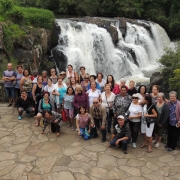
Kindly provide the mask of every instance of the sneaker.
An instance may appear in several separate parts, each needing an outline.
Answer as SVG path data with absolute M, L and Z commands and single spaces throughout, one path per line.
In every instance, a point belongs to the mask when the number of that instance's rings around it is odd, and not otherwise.
M 28 113 L 25 114 L 29 117 L 30 117 L 30 114 Z
M 102 139 L 102 142 L 106 142 L 106 139 Z
M 170 148 L 168 148 L 167 151 L 169 152 L 174 151 Z
M 132 143 L 132 147 L 135 148 L 136 148 L 136 143 Z
M 76 128 L 76 132 L 78 132 L 78 128 Z
M 124 151 L 124 154 L 128 154 L 127 151 Z
M 22 116 L 18 116 L 18 120 L 21 120 L 22 118 Z
M 160 143 L 156 143 L 154 147 L 157 148 L 160 146 Z

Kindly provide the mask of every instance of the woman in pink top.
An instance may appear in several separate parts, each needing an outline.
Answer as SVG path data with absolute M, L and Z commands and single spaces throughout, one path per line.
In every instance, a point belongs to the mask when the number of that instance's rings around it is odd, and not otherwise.
M 116 95 L 121 93 L 121 87 L 124 86 L 125 86 L 127 91 L 128 91 L 128 87 L 125 85 L 126 81 L 124 78 L 121 78 L 120 81 L 120 85 L 116 85 L 113 90 L 113 93 Z

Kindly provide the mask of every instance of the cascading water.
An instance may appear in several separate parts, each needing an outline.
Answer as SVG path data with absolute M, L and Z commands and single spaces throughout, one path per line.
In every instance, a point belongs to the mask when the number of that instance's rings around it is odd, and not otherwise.
M 61 33 L 59 36 L 59 45 L 52 50 L 52 53 L 56 48 L 67 60 L 66 64 L 73 64 L 74 69 L 78 70 L 81 65 L 86 66 L 86 71 L 90 74 L 95 74 L 98 72 L 102 72 L 106 76 L 109 74 L 113 74 L 116 80 L 120 79 L 122 77 L 133 76 L 138 74 L 143 77 L 142 69 L 148 69 L 151 65 L 153 68 L 157 65 L 156 60 L 159 59 L 163 52 L 164 47 L 170 45 L 170 41 L 164 29 L 157 24 L 151 22 L 141 21 L 137 20 L 139 24 L 144 24 L 149 26 L 149 30 L 142 26 L 136 24 L 126 23 L 126 34 L 124 39 L 119 28 L 119 20 L 112 20 L 111 24 L 117 28 L 119 41 L 115 46 L 110 35 L 105 28 L 98 27 L 97 25 L 80 22 L 76 22 L 65 19 L 56 20 L 61 28 Z M 58 60 L 56 57 L 56 64 L 60 70 L 65 70 L 64 62 L 59 63 L 60 59 Z

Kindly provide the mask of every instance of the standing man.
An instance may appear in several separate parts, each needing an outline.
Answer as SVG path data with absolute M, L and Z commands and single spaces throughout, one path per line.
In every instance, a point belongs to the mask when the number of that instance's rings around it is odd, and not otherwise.
M 117 118 L 119 115 L 123 115 L 124 116 L 130 105 L 131 101 L 131 96 L 128 95 L 127 92 L 126 86 L 121 86 L 121 93 L 116 95 L 114 101 L 113 107 L 114 117 L 114 128 L 117 123 Z
M 102 138 L 102 142 L 105 142 L 106 140 L 106 108 L 102 105 L 100 103 L 98 98 L 96 98 L 93 100 L 93 104 L 90 108 L 90 112 L 91 124 L 91 131 L 94 138 L 95 138 L 98 136 L 96 127 L 97 128 L 100 128 L 101 125 Z
M 9 102 L 8 107 L 12 106 L 13 100 L 15 103 L 14 98 L 15 100 L 14 86 L 13 88 L 12 84 L 15 79 L 16 74 L 15 71 L 12 70 L 12 65 L 13 64 L 9 63 L 7 65 L 7 69 L 8 70 L 4 71 L 2 79 L 3 80 L 5 81 L 4 85 L 5 85 L 6 94 L 9 100 Z

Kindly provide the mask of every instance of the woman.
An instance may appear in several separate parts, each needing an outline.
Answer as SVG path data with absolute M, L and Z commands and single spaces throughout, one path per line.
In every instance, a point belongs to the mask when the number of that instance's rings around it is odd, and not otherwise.
M 162 138 L 165 128 L 166 128 L 169 116 L 169 110 L 168 106 L 165 102 L 165 98 L 164 93 L 158 93 L 157 98 L 157 102 L 156 107 L 158 115 L 157 122 L 156 120 L 154 129 L 155 137 L 155 147 L 158 148 L 160 146 Z
M 42 73 L 42 79 L 43 79 L 42 83 L 44 87 L 47 85 L 48 78 L 47 73 L 47 71 L 43 70 Z
M 127 92 L 131 97 L 133 94 L 137 94 L 137 91 L 135 87 L 135 81 L 131 80 L 129 82 L 129 88 Z
M 23 76 L 20 81 L 20 90 L 23 91 L 21 90 L 26 90 L 29 97 L 30 97 L 33 95 L 31 94 L 32 90 L 32 83 L 29 72 L 26 68 L 23 72 Z
M 60 114 L 56 112 L 47 110 L 46 112 L 45 110 L 43 117 L 44 115 L 44 126 L 43 126 L 41 134 L 44 134 L 44 132 L 48 124 L 50 123 L 51 125 L 51 130 L 54 134 L 54 130 L 53 132 L 52 129 L 55 129 L 56 135 L 58 138 L 60 135 L 60 126 L 61 118 L 62 118 Z
M 67 84 L 69 87 L 70 83 L 70 78 L 73 77 L 75 78 L 78 83 L 78 76 L 76 72 L 74 71 L 73 70 L 73 66 L 69 64 L 67 67 L 67 70 L 66 75 L 69 81 Z
M 54 102 L 54 95 L 52 93 L 54 89 L 55 84 L 54 86 L 53 82 L 51 78 L 48 78 L 47 84 L 44 88 L 44 92 L 45 91 L 49 92 L 51 101 Z
M 21 96 L 19 97 L 17 101 L 16 106 L 17 107 L 19 116 L 18 115 L 18 120 L 21 120 L 22 119 L 22 115 L 23 111 L 27 111 L 26 112 L 28 116 L 33 113 L 34 113 L 35 109 L 34 110 L 32 102 L 32 97 L 28 97 L 27 94 L 26 90 L 22 90 L 21 92 Z
M 115 81 L 113 76 L 112 75 L 108 75 L 107 78 L 106 84 L 109 84 L 111 88 L 111 90 L 112 92 L 115 86 Z
M 100 87 L 100 91 L 103 92 L 104 91 L 104 87 L 106 83 L 106 81 L 107 80 L 103 79 L 103 74 L 102 73 L 98 73 L 97 76 L 96 82 L 98 83 Z
M 138 100 L 139 99 L 137 94 L 133 94 L 132 98 L 132 102 L 128 110 L 129 110 L 129 122 L 132 138 L 132 147 L 135 148 L 136 148 L 136 143 L 138 135 L 138 131 L 140 126 L 140 123 L 141 119 L 140 119 L 142 115 L 142 106 L 139 105 Z
M 44 86 L 42 84 L 42 76 L 38 76 L 37 80 L 37 84 L 34 84 L 32 91 L 32 96 L 35 103 L 35 114 L 36 116 L 38 112 L 39 102 L 43 97 L 43 90 Z
M 85 67 L 83 66 L 81 66 L 80 69 L 79 82 L 80 85 L 83 80 L 84 82 L 85 75 L 86 77 Z
M 17 67 L 17 71 L 15 79 L 16 83 L 15 88 L 15 94 L 17 100 L 18 96 L 19 98 L 21 94 L 20 91 L 20 81 L 23 76 L 23 69 L 22 65 L 18 65 Z
M 89 108 L 89 101 L 87 93 L 83 92 L 83 90 L 81 86 L 79 84 L 76 88 L 77 94 L 75 94 L 73 103 L 74 107 L 74 115 L 76 116 L 78 112 L 78 110 L 80 106 L 85 107 L 85 108 L 88 112 Z
M 38 112 L 36 116 L 35 117 L 37 120 L 36 128 L 37 127 L 40 125 L 40 121 L 42 117 L 44 111 L 53 111 L 55 110 L 54 105 L 54 103 L 50 100 L 49 96 L 50 98 L 50 96 L 49 92 L 44 92 L 43 97 L 40 101 L 39 103 Z
M 53 93 L 52 91 L 52 95 L 55 95 L 56 102 L 57 108 L 58 113 L 60 113 L 62 106 L 62 104 L 64 96 L 66 93 L 67 86 L 62 82 L 63 80 L 61 76 L 59 76 L 58 79 L 58 81 L 54 88 Z
M 87 92 L 89 99 L 89 106 L 93 105 L 93 102 L 94 98 L 100 98 L 101 94 L 101 91 L 98 89 L 96 89 L 96 82 L 91 82 L 90 86 L 91 84 L 91 90 L 90 88 Z
M 152 88 L 152 93 L 150 94 L 152 98 L 152 103 L 155 104 L 157 103 L 159 90 L 159 86 L 155 85 L 153 85 Z
M 168 131 L 168 136 L 167 145 L 168 151 L 173 151 L 176 147 L 179 138 L 180 130 L 180 101 L 178 100 L 177 99 L 177 93 L 174 91 L 169 92 L 170 100 L 168 104 L 169 106 L 169 114 Z
M 126 88 L 128 92 L 128 88 L 125 84 L 126 82 L 127 81 L 123 78 L 120 79 L 120 84 L 115 86 L 113 90 L 113 93 L 117 95 L 118 94 L 121 92 L 121 87 L 123 86 L 127 87 Z
M 88 86 L 90 83 L 90 81 L 89 74 L 86 74 L 84 78 L 84 81 L 81 82 L 81 85 L 83 89 L 83 92 L 87 92 L 88 90 Z
M 100 86 L 96 81 L 96 76 L 94 75 L 90 75 L 90 82 L 87 87 L 88 87 L 88 91 L 91 87 L 91 82 L 95 82 L 96 84 L 96 89 L 99 89 L 100 91 Z
M 78 110 L 78 113 L 76 117 L 76 124 L 78 131 L 78 135 L 81 136 L 86 140 L 88 140 L 90 137 L 90 116 L 87 112 L 85 108 L 85 107 L 80 106 Z
M 107 122 L 108 128 L 107 126 L 108 132 L 109 133 L 111 133 L 111 129 L 112 119 L 114 115 L 113 114 L 112 108 L 115 97 L 115 94 L 114 93 L 109 90 L 111 90 L 111 86 L 108 84 L 106 84 L 105 87 L 105 93 L 104 91 L 101 95 L 101 99 L 102 105 L 106 107 L 106 112 L 107 114 L 106 119 L 107 117 Z
M 51 76 L 50 77 L 51 79 L 53 84 L 56 84 L 57 82 L 56 70 L 53 68 L 50 70 Z M 49 79 L 49 78 L 48 77 L 48 79 Z
M 141 85 L 138 89 L 138 94 L 137 92 L 139 100 L 138 101 L 140 105 L 143 105 L 144 104 L 144 100 L 147 90 L 146 91 L 146 86 L 145 85 Z
M 147 122 L 147 118 L 149 118 L 153 120 L 153 119 L 155 120 L 157 118 L 157 114 L 155 105 L 152 102 L 152 97 L 148 94 L 146 95 L 145 96 L 144 102 L 145 104 L 143 108 L 142 115 L 141 132 L 143 135 L 144 133 L 144 141 L 140 147 L 142 148 L 146 146 L 148 146 L 147 151 L 148 153 L 152 152 L 152 135 L 154 127 L 154 122 L 153 123 L 149 123 Z
M 77 80 L 73 77 L 71 77 L 70 80 L 70 87 L 74 87 L 73 88 L 76 93 L 76 86 L 79 84 L 75 81 Z
M 73 103 L 75 92 L 73 88 L 74 87 L 68 87 L 65 95 L 64 96 L 63 105 L 64 103 L 64 109 L 66 113 L 67 118 L 69 122 L 69 125 L 66 127 L 72 127 L 72 130 L 75 130 L 73 118 L 74 118 L 74 108 Z

